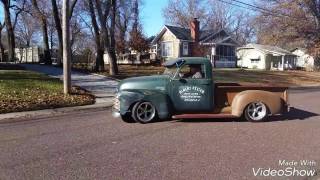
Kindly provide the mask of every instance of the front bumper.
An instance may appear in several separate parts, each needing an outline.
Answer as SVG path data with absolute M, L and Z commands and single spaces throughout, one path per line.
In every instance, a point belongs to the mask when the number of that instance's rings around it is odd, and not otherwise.
M 112 112 L 112 116 L 115 118 L 119 118 L 121 116 L 120 113 L 121 112 Z
M 117 93 L 114 98 L 113 102 L 112 111 L 112 116 L 116 118 L 120 117 L 121 113 L 120 115 L 120 105 L 119 94 Z

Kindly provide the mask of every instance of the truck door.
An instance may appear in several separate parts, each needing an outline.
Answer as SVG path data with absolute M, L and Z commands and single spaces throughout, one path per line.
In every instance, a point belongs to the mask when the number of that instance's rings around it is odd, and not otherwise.
M 208 68 L 211 72 L 211 68 L 205 67 L 205 64 L 185 64 L 179 69 L 175 77 L 171 81 L 171 97 L 174 108 L 178 111 L 183 112 L 187 111 L 192 112 L 213 111 L 213 84 L 211 74 L 207 72 Z M 197 68 L 196 72 L 194 68 Z

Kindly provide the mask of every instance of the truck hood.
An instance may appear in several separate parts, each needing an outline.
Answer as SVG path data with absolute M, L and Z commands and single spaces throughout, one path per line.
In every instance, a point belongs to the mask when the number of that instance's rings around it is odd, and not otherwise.
M 130 90 L 137 89 L 156 90 L 160 90 L 164 91 L 166 89 L 166 85 L 169 79 L 169 76 L 167 75 L 154 75 L 152 76 L 145 76 L 129 78 L 125 79 L 120 82 L 119 87 L 118 86 L 119 91 L 132 89 Z

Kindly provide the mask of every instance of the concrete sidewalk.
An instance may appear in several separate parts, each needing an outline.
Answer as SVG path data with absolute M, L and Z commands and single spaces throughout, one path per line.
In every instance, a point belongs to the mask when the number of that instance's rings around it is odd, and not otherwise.
M 72 71 L 72 85 L 76 85 L 89 91 L 94 95 L 96 96 L 96 103 L 109 103 L 111 99 L 114 95 L 118 82 L 105 76 L 93 74 L 85 73 L 81 73 L 76 71 Z M 42 73 L 46 74 L 52 77 L 63 79 L 63 72 L 62 68 L 51 66 L 35 64 L 21 64 L 25 69 Z

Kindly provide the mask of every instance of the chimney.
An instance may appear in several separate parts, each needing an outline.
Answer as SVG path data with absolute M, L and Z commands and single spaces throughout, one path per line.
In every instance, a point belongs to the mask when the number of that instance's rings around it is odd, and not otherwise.
M 190 27 L 191 37 L 194 42 L 197 43 L 199 42 L 199 20 L 198 22 L 197 18 L 193 18 L 193 19 L 190 23 Z

